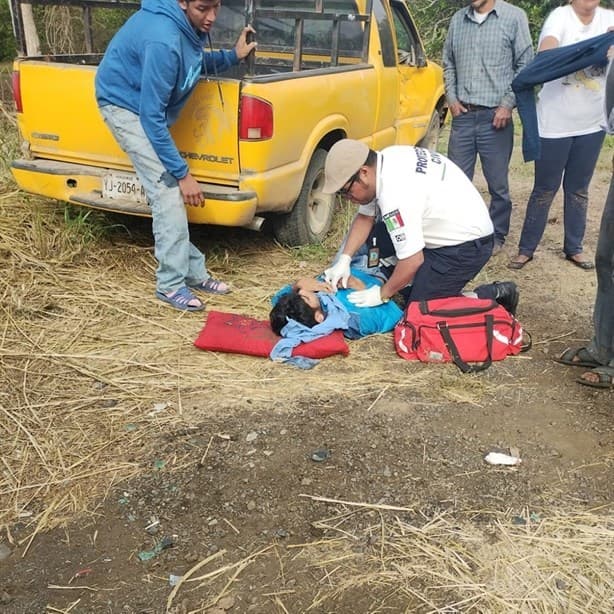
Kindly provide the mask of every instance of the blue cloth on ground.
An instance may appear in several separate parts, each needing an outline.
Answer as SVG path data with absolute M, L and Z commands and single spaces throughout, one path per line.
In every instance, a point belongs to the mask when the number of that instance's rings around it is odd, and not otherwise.
M 607 50 L 614 42 L 614 32 L 608 32 L 599 36 L 593 37 L 577 43 L 539 52 L 535 57 L 515 78 L 512 82 L 512 89 L 516 95 L 517 108 L 523 126 L 522 149 L 525 163 L 540 158 L 540 144 L 534 87 L 594 65 L 603 66 L 607 64 Z

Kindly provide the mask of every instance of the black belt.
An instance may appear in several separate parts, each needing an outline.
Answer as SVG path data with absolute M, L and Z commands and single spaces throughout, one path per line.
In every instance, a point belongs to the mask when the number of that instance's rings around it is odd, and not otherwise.
M 486 245 L 490 243 L 494 240 L 494 235 L 493 234 L 486 236 L 467 241 L 456 245 L 446 246 L 445 247 L 459 248 L 460 247 L 468 247 L 472 246 L 477 247 L 480 245 Z
M 496 107 L 490 107 L 486 106 L 467 103 L 460 101 L 460 104 L 468 110 L 466 111 L 471 111 L 488 110 Z

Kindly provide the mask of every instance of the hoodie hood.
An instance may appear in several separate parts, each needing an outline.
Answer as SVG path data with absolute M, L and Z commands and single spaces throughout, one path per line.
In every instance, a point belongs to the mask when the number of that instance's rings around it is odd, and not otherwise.
M 179 5 L 178 0 L 142 0 L 141 9 L 151 13 L 164 15 L 173 20 L 184 34 L 196 45 L 201 49 L 204 43 L 208 39 L 208 34 L 196 31 L 191 25 L 186 15 Z
M 96 72 L 96 95 L 99 106 L 114 105 L 138 115 L 142 128 L 163 165 L 170 175 L 179 180 L 188 174 L 188 166 L 176 147 L 168 128 L 174 123 L 195 87 L 203 71 L 218 73 L 238 63 L 235 49 L 204 52 L 204 42 L 209 38 L 207 33 L 198 32 L 193 28 L 176 0 L 143 0 L 143 7 L 131 16 L 113 37 Z

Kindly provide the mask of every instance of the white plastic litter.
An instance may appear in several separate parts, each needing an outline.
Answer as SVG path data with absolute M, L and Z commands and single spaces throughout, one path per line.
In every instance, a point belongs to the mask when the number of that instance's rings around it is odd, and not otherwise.
M 489 452 L 483 459 L 488 463 L 494 465 L 502 465 L 513 466 L 517 465 L 521 463 L 521 458 L 502 453 L 496 452 Z

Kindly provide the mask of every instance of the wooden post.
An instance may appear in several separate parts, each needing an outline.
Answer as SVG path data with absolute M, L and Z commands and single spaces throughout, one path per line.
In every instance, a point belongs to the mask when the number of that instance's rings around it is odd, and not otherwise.
M 20 3 L 23 23 L 26 55 L 31 55 L 36 56 L 41 54 L 40 43 L 34 20 L 32 5 L 28 3 Z

